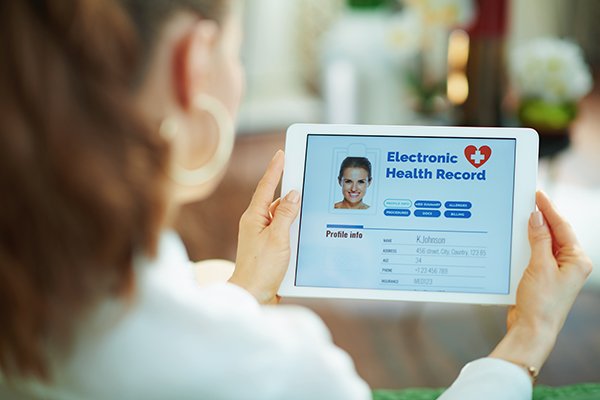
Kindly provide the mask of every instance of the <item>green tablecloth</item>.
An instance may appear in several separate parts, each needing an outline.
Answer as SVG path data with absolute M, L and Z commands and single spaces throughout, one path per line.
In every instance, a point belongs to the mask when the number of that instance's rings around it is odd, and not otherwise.
M 558 387 L 552 387 L 540 385 L 534 388 L 533 399 L 536 400 L 600 400 L 600 384 L 591 383 L 589 384 L 581 384 Z M 375 390 L 373 393 L 373 400 L 435 400 L 445 389 L 406 389 L 404 390 Z

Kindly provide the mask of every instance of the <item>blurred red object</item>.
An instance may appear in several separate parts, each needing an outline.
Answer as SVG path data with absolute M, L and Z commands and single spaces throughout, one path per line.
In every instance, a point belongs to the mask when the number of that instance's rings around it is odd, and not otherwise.
M 477 0 L 477 15 L 474 22 L 468 30 L 469 35 L 473 38 L 482 37 L 486 37 L 490 38 L 497 37 L 502 37 L 505 35 L 507 28 L 507 14 L 508 8 L 506 0 Z

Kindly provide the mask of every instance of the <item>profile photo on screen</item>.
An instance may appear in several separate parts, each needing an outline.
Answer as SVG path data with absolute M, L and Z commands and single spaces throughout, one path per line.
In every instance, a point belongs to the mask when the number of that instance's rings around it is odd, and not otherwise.
M 343 199 L 333 205 L 335 209 L 343 209 L 366 210 L 371 206 L 363 202 L 363 198 L 367 194 L 367 190 L 372 181 L 372 170 L 371 163 L 367 157 L 346 157 L 341 164 L 337 179 L 341 188 Z

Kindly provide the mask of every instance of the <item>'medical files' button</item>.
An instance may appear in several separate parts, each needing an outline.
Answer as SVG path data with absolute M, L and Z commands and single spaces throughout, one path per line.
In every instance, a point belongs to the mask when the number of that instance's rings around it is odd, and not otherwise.
M 463 201 L 448 201 L 446 202 L 445 203 L 445 208 L 450 209 L 469 209 L 473 206 L 471 202 Z
M 447 218 L 470 218 L 471 216 L 471 212 L 467 211 L 462 211 L 448 210 L 444 212 L 444 216 Z
M 414 211 L 414 215 L 417 217 L 428 217 L 435 218 L 440 217 L 441 213 L 439 210 L 424 210 L 420 209 Z
M 384 211 L 384 215 L 389 216 L 398 216 L 403 217 L 410 216 L 411 212 L 410 210 L 406 209 L 385 209 Z
M 441 206 L 441 202 L 439 201 L 425 200 L 418 200 L 413 204 L 418 208 L 440 208 Z

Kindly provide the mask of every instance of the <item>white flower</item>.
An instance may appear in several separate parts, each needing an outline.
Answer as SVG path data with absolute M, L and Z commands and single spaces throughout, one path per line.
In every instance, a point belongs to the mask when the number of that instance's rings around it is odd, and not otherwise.
M 510 57 L 510 67 L 511 77 L 515 88 L 523 99 L 539 98 L 550 103 L 559 103 L 577 101 L 591 90 L 593 82 L 589 69 L 585 63 L 581 49 L 575 44 L 566 40 L 551 38 L 539 38 L 523 44 L 515 48 Z
M 447 28 L 462 27 L 468 26 L 472 22 L 475 15 L 473 0 L 403 0 L 403 2 L 417 10 L 421 13 L 425 22 L 429 24 L 441 25 Z
M 415 55 L 420 51 L 423 32 L 423 25 L 420 17 L 414 10 L 405 10 L 390 17 L 385 33 L 386 39 L 386 47 L 393 59 L 404 59 Z

